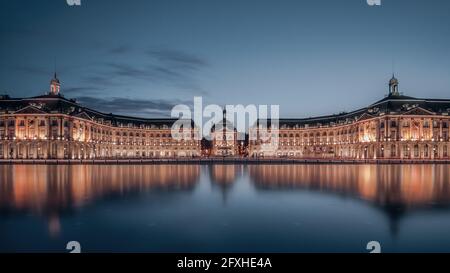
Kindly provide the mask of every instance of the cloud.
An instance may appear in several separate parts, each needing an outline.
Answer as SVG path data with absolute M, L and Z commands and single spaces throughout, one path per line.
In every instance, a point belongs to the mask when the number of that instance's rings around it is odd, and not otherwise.
M 146 53 L 150 56 L 157 59 L 159 62 L 163 63 L 168 66 L 172 67 L 185 68 L 189 69 L 196 70 L 200 69 L 208 65 L 206 61 L 201 58 L 188 53 L 177 50 L 167 49 L 149 49 Z
M 116 86 L 117 85 L 111 77 L 108 77 L 104 75 L 88 75 L 90 76 L 83 77 L 82 80 L 83 82 L 88 84 L 91 85 L 99 86 L 105 88 L 103 87 L 107 87 Z
M 35 75 L 51 75 L 50 72 L 45 69 L 39 67 L 31 66 L 22 66 L 18 65 L 20 66 L 13 66 L 12 69 L 13 69 L 20 72 Z
M 115 55 L 120 55 L 130 53 L 132 50 L 131 46 L 123 45 L 116 47 L 109 50 L 108 53 Z
M 72 81 L 76 80 L 77 84 L 72 84 L 68 87 L 63 86 L 62 92 L 73 97 L 86 95 L 93 92 L 97 94 L 115 90 L 126 87 L 130 89 L 149 84 L 170 86 L 172 90 L 188 92 L 205 96 L 209 93 L 202 89 L 198 81 L 198 77 L 200 70 L 208 66 L 206 60 L 192 54 L 178 50 L 163 48 L 155 48 L 136 50 L 130 45 L 123 44 L 103 51 L 116 57 L 108 55 L 101 60 L 88 66 L 82 65 L 58 68 L 58 76 L 62 72 L 66 75 L 71 77 L 76 76 Z M 12 68 L 22 72 L 35 75 L 51 77 L 52 72 L 40 67 L 20 65 Z M 138 59 L 136 54 L 140 54 Z
M 191 77 L 179 69 L 175 69 L 171 67 L 163 66 L 156 64 L 148 64 L 144 66 L 133 66 L 123 63 L 108 63 L 104 65 L 107 66 L 108 70 L 105 75 L 104 79 L 111 78 L 115 79 L 120 78 L 127 79 L 135 81 L 136 80 L 149 81 L 155 83 L 165 83 L 179 86 L 183 84 L 190 83 L 192 84 Z
M 199 57 L 176 50 L 161 49 L 157 50 L 153 49 L 148 51 L 143 55 L 148 57 L 138 61 L 132 64 L 125 61 L 110 61 L 101 63 L 99 68 L 96 73 L 83 79 L 85 84 L 97 86 L 115 86 L 124 85 L 133 82 L 140 81 L 173 86 L 177 87 L 179 90 L 183 90 L 191 92 L 194 91 L 198 94 L 206 95 L 207 94 L 199 85 L 197 81 L 197 72 L 207 66 L 207 62 Z M 125 46 L 119 46 L 114 52 L 129 53 L 129 48 Z
M 192 102 L 177 100 L 150 100 L 134 98 L 130 98 L 114 97 L 110 99 L 99 98 L 90 96 L 77 97 L 77 101 L 81 104 L 90 108 L 106 113 L 110 113 L 146 117 L 169 117 L 172 109 L 175 105 L 184 104 L 192 108 Z
M 106 66 L 109 67 L 110 71 L 109 71 L 112 75 L 113 76 L 122 77 L 126 77 L 134 79 L 147 79 L 149 80 L 154 79 L 154 71 L 152 71 L 152 69 L 145 70 L 147 69 L 137 68 L 137 66 L 132 66 L 127 64 L 119 63 L 107 63 Z
M 63 88 L 63 90 L 62 90 L 64 94 L 68 94 L 77 93 L 77 94 L 82 93 L 98 93 L 98 91 L 100 91 L 104 90 L 103 88 L 92 86 L 77 86 L 73 87 Z
M 20 72 L 40 76 L 44 75 L 48 77 L 52 77 L 54 72 L 55 72 L 53 66 L 51 69 L 39 67 L 40 66 L 26 65 L 17 65 L 10 67 L 13 69 Z M 58 77 L 62 75 L 60 74 L 67 75 L 74 73 L 72 72 L 83 68 L 83 66 L 79 66 L 69 65 L 71 66 L 67 66 L 57 67 L 56 70 Z

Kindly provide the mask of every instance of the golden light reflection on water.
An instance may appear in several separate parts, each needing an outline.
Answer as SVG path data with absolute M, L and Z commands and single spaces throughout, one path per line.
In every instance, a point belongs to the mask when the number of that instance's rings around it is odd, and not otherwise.
M 400 205 L 408 207 L 430 205 L 442 203 L 450 203 L 450 169 L 448 165 L 267 165 L 263 166 L 249 166 L 249 173 L 256 187 L 263 189 L 286 189 L 290 188 L 305 189 L 313 189 L 330 192 L 335 192 L 362 198 L 380 205 Z
M 61 214 L 65 213 L 110 196 L 121 196 L 132 193 L 139 193 L 151 190 L 178 191 L 193 191 L 200 180 L 201 173 L 205 174 L 209 181 L 225 193 L 240 178 L 247 178 L 257 190 L 270 190 L 274 192 L 281 190 L 314 190 L 364 199 L 377 206 L 401 206 L 407 209 L 418 207 L 450 204 L 450 169 L 448 165 L 210 165 L 206 166 L 194 165 L 70 165 L 1 165 L 0 170 L 0 216 L 4 213 L 31 213 L 44 216 L 48 219 L 49 231 L 53 234 L 58 234 L 60 227 L 59 219 Z
M 243 166 L 241 165 L 228 164 L 224 165 L 217 164 L 215 165 L 210 165 L 209 168 L 209 172 L 211 177 L 211 181 L 217 185 L 226 186 L 230 185 L 234 183 L 236 179 L 238 170 L 241 170 Z
M 72 211 L 78 207 L 82 207 L 97 200 L 111 196 L 121 196 L 125 194 L 145 191 L 153 189 L 168 190 L 192 190 L 197 183 L 200 173 L 200 166 L 184 165 L 153 165 L 149 166 L 115 165 L 111 166 L 91 165 L 62 165 L 58 166 L 52 165 L 1 165 L 0 170 L 0 216 L 2 211 L 21 213 L 31 212 L 48 218 L 48 228 L 50 234 L 56 236 L 60 231 L 60 223 L 59 218 L 60 214 Z
M 122 195 L 127 193 L 143 191 L 152 189 L 179 190 L 188 190 L 193 189 L 200 175 L 200 167 L 191 165 L 161 165 L 139 166 L 125 165 L 121 166 L 81 165 L 68 166 L 64 165 L 57 166 L 51 165 L 17 165 L 7 166 L 0 166 L 0 208 L 13 208 L 18 211 L 27 209 L 36 212 L 44 212 L 59 210 L 70 207 L 79 207 L 103 197 L 111 195 Z

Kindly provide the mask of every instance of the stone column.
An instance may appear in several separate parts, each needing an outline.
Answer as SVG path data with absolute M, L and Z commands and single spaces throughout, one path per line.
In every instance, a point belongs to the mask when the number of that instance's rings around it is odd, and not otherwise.
M 17 142 L 17 133 L 19 132 L 18 127 L 19 129 L 18 125 L 18 121 L 16 117 L 14 118 L 15 122 L 15 130 L 14 135 L 16 138 L 15 142 L 16 140 Z
M 25 126 L 24 135 L 25 133 L 24 138 L 25 136 L 27 140 L 29 137 L 29 123 L 28 125 L 29 120 L 28 120 L 27 116 L 22 117 L 24 118 L 24 124 Z

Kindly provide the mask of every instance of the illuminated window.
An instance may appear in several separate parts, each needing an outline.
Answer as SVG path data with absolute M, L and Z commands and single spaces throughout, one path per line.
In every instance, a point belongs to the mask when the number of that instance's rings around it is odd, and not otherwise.
M 419 147 L 420 146 L 416 145 L 414 147 L 414 157 L 419 157 Z

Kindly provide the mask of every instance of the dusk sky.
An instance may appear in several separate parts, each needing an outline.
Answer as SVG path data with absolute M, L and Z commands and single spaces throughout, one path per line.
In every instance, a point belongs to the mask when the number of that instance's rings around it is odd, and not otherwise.
M 161 117 L 169 114 L 172 105 L 179 103 L 192 103 L 194 96 L 203 96 L 205 103 L 224 104 L 280 104 L 281 117 L 305 117 L 332 114 L 364 107 L 384 97 L 388 91 L 387 84 L 394 70 L 400 82 L 400 91 L 409 96 L 435 98 L 450 98 L 450 0 L 383 0 L 380 7 L 367 6 L 366 0 L 203 0 L 133 0 L 81 0 L 81 7 L 68 6 L 65 0 L 0 0 L 0 94 L 8 94 L 13 97 L 24 97 L 41 95 L 48 91 L 55 64 L 65 98 L 76 98 L 85 105 L 101 111 L 149 117 Z

